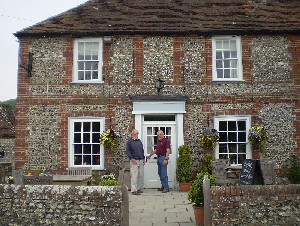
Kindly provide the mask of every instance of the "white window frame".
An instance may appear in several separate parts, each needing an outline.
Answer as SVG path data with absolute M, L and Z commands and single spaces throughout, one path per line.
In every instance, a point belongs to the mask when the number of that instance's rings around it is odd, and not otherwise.
M 100 129 L 99 133 L 103 132 L 105 128 L 105 118 L 103 117 L 70 117 L 68 120 L 68 129 L 69 127 L 68 139 L 69 143 L 68 148 L 68 167 L 77 167 L 92 166 L 93 171 L 94 170 L 101 170 L 105 169 L 105 158 L 104 147 L 101 143 L 101 146 L 99 140 L 100 150 L 100 165 L 75 165 L 74 162 L 74 154 L 75 156 L 74 149 L 74 145 L 73 147 L 74 142 L 73 137 L 74 139 L 74 123 L 77 122 L 99 122 L 100 124 Z
M 214 127 L 219 133 L 219 122 L 222 121 L 245 121 L 246 123 L 246 159 L 250 159 L 252 158 L 252 154 L 250 145 L 248 141 L 248 137 L 249 131 L 251 124 L 251 117 L 249 116 L 245 116 L 227 115 L 224 115 L 220 116 L 215 116 L 214 119 Z M 215 158 L 218 159 L 219 159 L 219 144 L 218 142 L 215 148 Z
M 212 37 L 212 81 L 243 81 L 243 77 L 242 58 L 242 48 L 241 37 L 239 36 L 215 36 L 217 37 Z M 217 64 L 216 60 L 217 48 L 216 50 L 217 46 L 216 42 L 219 41 L 236 41 L 236 48 L 237 54 L 236 58 L 226 58 L 229 59 L 237 59 L 237 63 L 236 67 L 233 67 L 232 64 L 234 62 L 231 62 L 229 67 L 227 68 L 231 71 L 233 71 L 230 69 L 237 68 L 237 76 L 236 78 L 232 77 L 232 75 L 230 71 L 230 78 L 224 78 L 224 72 L 223 74 L 223 78 L 218 78 L 217 75 Z M 224 54 L 221 55 L 223 55 L 222 59 L 224 60 Z M 223 65 L 223 69 L 225 67 L 224 63 Z
M 79 38 L 81 39 L 76 39 L 74 40 L 73 62 L 73 83 L 103 83 L 102 69 L 103 67 L 103 38 Z M 78 47 L 79 43 L 92 43 L 90 42 L 95 42 L 99 43 L 98 56 L 98 60 L 96 60 L 98 63 L 98 77 L 97 79 L 81 80 L 78 79 L 78 65 L 79 61 L 78 56 Z M 85 63 L 87 61 L 86 59 Z

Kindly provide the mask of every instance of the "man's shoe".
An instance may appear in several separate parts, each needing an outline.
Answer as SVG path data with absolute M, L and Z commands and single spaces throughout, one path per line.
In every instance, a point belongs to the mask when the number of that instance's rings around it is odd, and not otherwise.
M 139 192 L 135 191 L 136 192 L 132 192 L 132 195 L 141 195 Z
M 139 189 L 136 191 L 139 193 L 143 193 L 143 190 Z
M 169 191 L 169 189 L 165 189 L 161 192 L 164 193 L 170 192 Z
M 165 189 L 162 187 L 158 189 L 156 190 L 158 191 L 163 191 Z

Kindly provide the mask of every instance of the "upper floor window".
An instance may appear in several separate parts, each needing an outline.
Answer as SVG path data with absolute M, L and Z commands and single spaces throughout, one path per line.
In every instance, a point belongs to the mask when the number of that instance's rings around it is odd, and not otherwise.
M 249 159 L 251 154 L 247 136 L 250 126 L 250 118 L 246 116 L 219 116 L 215 118 L 215 127 L 218 131 L 220 136 L 219 141 L 216 147 L 216 159 L 230 159 L 231 164 L 242 164 L 243 159 Z
M 91 166 L 95 169 L 104 169 L 104 156 L 103 145 L 100 144 L 100 135 L 104 129 L 104 118 L 70 118 L 69 121 L 69 167 L 76 166 Z
M 213 81 L 241 81 L 243 78 L 242 69 L 241 38 L 237 36 L 223 36 L 219 37 L 212 37 L 212 63 L 213 77 Z
M 81 39 L 75 39 L 74 44 L 74 59 L 73 66 L 74 64 L 73 77 L 73 82 L 88 83 L 98 82 L 102 82 L 102 65 L 103 39 L 101 38 L 85 38 Z

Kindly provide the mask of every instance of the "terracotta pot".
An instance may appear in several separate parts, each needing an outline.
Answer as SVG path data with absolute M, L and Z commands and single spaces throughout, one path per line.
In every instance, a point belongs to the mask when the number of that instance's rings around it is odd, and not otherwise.
M 257 160 L 261 160 L 262 158 L 262 152 L 260 150 L 256 149 L 257 150 L 253 150 L 252 153 L 252 159 Z
M 188 192 L 192 184 L 192 182 L 179 182 L 179 187 L 181 192 Z
M 204 226 L 204 207 L 201 207 L 193 206 L 195 218 L 196 224 L 198 226 Z

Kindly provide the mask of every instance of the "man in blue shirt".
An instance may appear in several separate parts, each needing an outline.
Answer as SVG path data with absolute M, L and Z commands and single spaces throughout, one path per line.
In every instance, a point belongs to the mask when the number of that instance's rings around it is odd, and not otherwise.
M 133 130 L 132 131 L 132 138 L 129 139 L 126 144 L 126 154 L 130 161 L 130 165 L 131 183 L 131 191 L 133 195 L 139 195 L 143 193 L 142 188 L 142 180 L 143 168 L 145 163 L 145 159 L 143 145 L 141 141 L 138 137 L 139 132 L 135 129 Z

